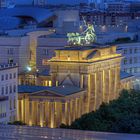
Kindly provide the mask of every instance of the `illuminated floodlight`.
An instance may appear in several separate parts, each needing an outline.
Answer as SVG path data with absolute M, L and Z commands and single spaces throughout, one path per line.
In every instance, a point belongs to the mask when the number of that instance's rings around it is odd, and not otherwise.
M 29 72 L 33 69 L 29 66 L 26 67 L 27 71 L 29 71 Z

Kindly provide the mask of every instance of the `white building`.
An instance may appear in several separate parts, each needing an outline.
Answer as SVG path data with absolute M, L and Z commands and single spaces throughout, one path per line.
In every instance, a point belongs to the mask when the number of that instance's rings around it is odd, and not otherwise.
M 54 50 L 62 48 L 67 45 L 67 39 L 66 35 L 53 35 L 51 36 L 40 36 L 37 40 L 36 60 L 37 69 L 41 71 L 46 69 L 46 66 L 43 65 L 43 61 L 44 59 L 47 60 L 51 59 L 51 58 L 56 55 L 55 54 Z
M 0 36 L 0 51 L 2 52 L 0 56 L 0 63 L 17 63 L 19 66 L 19 71 L 23 70 L 24 69 L 29 65 L 30 57 L 30 53 L 29 44 L 30 46 L 29 36 Z
M 0 124 L 7 124 L 5 123 L 9 122 L 8 115 L 9 110 L 9 106 L 8 97 L 4 96 L 0 96 Z
M 140 42 L 136 42 L 138 43 L 132 43 L 120 44 L 116 45 L 118 46 L 118 51 L 121 51 L 123 56 L 124 56 L 124 57 L 123 61 L 122 59 L 121 70 L 131 74 L 135 76 L 134 84 L 134 88 L 136 89 L 140 89 Z
M 4 65 L 0 65 L 0 123 L 6 123 L 15 121 L 17 116 L 17 88 L 18 82 L 17 83 L 18 75 L 17 77 L 18 70 L 16 69 L 18 69 L 16 64 L 2 64 Z

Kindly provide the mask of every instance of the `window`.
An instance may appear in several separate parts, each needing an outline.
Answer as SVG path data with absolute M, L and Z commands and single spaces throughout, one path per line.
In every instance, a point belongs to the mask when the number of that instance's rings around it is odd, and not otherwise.
M 134 67 L 134 73 L 137 73 L 137 67 Z
M 12 85 L 10 85 L 9 89 L 9 93 L 12 93 Z
M 47 49 L 43 49 L 43 55 L 49 55 L 49 50 Z
M 124 59 L 124 65 L 128 64 L 127 63 L 127 59 Z
M 14 73 L 14 78 L 16 78 L 16 73 Z
M 16 109 L 16 100 L 14 96 L 14 109 Z
M 132 73 L 132 68 L 131 69 L 130 67 L 129 72 Z
M 134 63 L 137 63 L 137 57 L 134 57 Z
M 132 49 L 130 47 L 130 54 L 132 54 Z
M 8 61 L 9 64 L 11 64 L 15 61 L 11 58 L 9 58 Z
M 129 63 L 132 64 L 132 58 L 130 58 Z
M 4 79 L 4 75 L 1 75 L 1 81 L 5 80 Z
M 127 70 L 128 69 L 124 68 L 124 72 L 127 72 Z
M 10 98 L 9 102 L 10 106 L 10 110 L 12 110 L 12 100 Z
M 1 94 L 4 95 L 4 87 L 2 87 L 1 90 Z
M 134 53 L 137 53 L 138 51 L 138 49 L 136 47 L 134 50 Z
M 11 72 L 9 78 L 12 79 L 12 75 Z
M 8 74 L 6 74 L 6 78 L 4 79 L 8 80 Z
M 124 54 L 127 54 L 127 49 L 124 49 Z
M 16 85 L 14 85 L 13 90 L 14 94 L 16 91 Z
M 13 55 L 14 53 L 14 48 L 8 48 L 7 52 L 9 55 Z
M 8 93 L 8 86 L 6 86 L 6 91 L 5 91 L 7 95 Z

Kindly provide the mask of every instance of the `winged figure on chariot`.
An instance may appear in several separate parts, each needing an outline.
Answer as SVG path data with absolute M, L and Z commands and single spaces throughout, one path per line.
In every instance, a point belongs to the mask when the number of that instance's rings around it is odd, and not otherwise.
M 96 42 L 96 35 L 95 30 L 93 24 L 86 23 L 84 19 L 85 26 L 84 24 L 85 28 L 84 28 L 85 30 L 80 33 L 76 32 L 77 33 L 67 33 L 68 40 L 68 44 L 72 46 L 77 46 L 77 45 L 79 46 L 88 45 L 93 43 Z

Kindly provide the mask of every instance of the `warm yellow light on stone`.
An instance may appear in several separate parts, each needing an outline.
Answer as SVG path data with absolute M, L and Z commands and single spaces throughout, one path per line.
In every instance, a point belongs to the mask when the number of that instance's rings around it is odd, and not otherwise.
M 29 121 L 29 126 L 32 126 L 32 120 Z
M 68 85 L 79 87 L 83 90 L 80 91 L 66 96 L 56 91 L 49 91 L 49 90 L 37 92 L 30 94 L 25 93 L 27 97 L 26 103 L 23 94 L 19 94 L 19 104 L 18 117 L 21 121 L 25 121 L 25 117 L 28 125 L 32 126 L 33 125 L 39 125 L 42 127 L 48 126 L 49 128 L 59 127 L 60 124 L 64 123 L 69 125 L 76 119 L 80 117 L 84 114 L 98 109 L 103 102 L 108 102 L 117 98 L 121 89 L 130 87 L 130 81 L 125 81 L 126 79 L 123 80 L 124 84 L 120 79 L 120 65 L 122 57 L 121 54 L 116 54 L 116 46 L 112 46 L 108 47 L 103 47 L 87 49 L 86 50 L 86 46 L 84 50 L 74 48 L 66 50 L 56 50 L 56 56 L 49 61 L 51 71 L 50 75 L 52 76 L 47 79 L 43 79 L 43 85 L 48 86 L 56 85 L 57 87 L 59 84 L 64 85 L 61 87 L 63 91 Z

